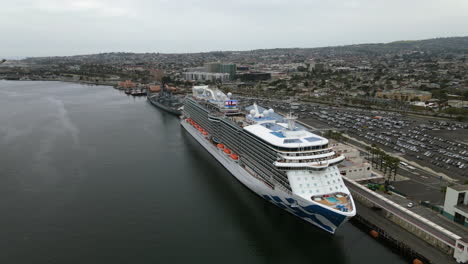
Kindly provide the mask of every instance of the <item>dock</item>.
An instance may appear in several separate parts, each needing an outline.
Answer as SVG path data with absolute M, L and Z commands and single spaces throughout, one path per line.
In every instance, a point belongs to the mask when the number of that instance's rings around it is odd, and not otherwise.
M 357 215 L 354 221 L 366 228 L 371 229 L 378 232 L 378 236 L 383 238 L 390 243 L 408 257 L 418 259 L 424 263 L 446 264 L 451 263 L 460 263 L 455 259 L 462 260 L 467 248 L 466 232 L 460 235 L 454 233 L 455 230 L 448 230 L 446 225 L 442 226 L 444 218 L 439 221 L 434 221 L 415 213 L 356 182 L 345 177 L 343 177 L 348 188 L 352 194 L 357 207 Z

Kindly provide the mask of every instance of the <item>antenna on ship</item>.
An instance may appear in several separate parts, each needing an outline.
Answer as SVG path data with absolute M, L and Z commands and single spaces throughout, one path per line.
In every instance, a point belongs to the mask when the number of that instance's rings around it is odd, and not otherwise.
M 285 120 L 287 120 L 288 124 L 288 130 L 292 131 L 293 129 L 294 131 L 295 125 L 295 121 L 297 118 L 297 116 L 294 116 L 291 112 L 286 115 Z

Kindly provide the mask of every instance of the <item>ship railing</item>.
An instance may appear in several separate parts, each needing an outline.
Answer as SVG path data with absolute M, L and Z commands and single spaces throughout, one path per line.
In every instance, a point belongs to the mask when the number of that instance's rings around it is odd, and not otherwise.
M 281 159 L 276 162 L 280 163 L 290 163 L 294 164 L 301 163 L 315 163 L 326 162 L 337 158 L 343 155 L 339 154 L 335 154 L 335 155 L 328 157 L 324 158 L 310 159 L 300 159 L 296 160 L 290 159 Z

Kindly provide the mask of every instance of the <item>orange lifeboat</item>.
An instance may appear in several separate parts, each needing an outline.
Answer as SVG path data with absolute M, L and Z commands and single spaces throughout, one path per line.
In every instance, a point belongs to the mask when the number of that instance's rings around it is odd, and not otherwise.
M 206 136 L 207 135 L 209 134 L 205 131 L 203 131 L 202 134 Z
M 224 145 L 222 144 L 217 144 L 217 147 L 220 149 L 224 149 Z
M 231 154 L 231 150 L 230 150 L 226 148 L 225 147 L 224 152 L 227 154 Z
M 234 154 L 232 154 L 230 155 L 231 159 L 236 160 L 240 159 L 239 158 L 238 155 Z
M 377 231 L 373 230 L 372 231 L 371 229 L 370 234 L 373 238 L 378 238 L 379 237 L 379 233 Z

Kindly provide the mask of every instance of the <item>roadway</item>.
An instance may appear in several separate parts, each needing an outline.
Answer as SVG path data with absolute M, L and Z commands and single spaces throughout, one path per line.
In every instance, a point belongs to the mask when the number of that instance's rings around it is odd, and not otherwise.
M 416 217 L 403 210 L 397 206 L 394 205 L 385 200 L 376 198 L 376 196 L 349 182 L 346 178 L 347 186 L 350 190 L 354 196 L 359 195 L 364 197 L 368 200 L 372 202 L 376 207 L 381 208 L 418 227 L 428 233 L 431 234 L 447 244 L 455 247 L 455 238 L 451 237 L 445 233 L 437 229 L 432 226 L 424 219 Z

